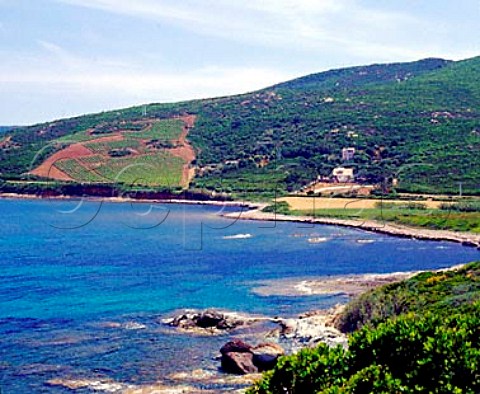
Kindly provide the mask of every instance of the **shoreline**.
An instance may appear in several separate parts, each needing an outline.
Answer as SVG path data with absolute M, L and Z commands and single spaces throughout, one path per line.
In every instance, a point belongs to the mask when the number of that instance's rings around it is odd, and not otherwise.
M 385 274 L 371 274 L 341 275 L 333 277 L 321 277 L 311 278 L 309 285 L 313 288 L 313 292 L 308 291 L 309 295 L 332 293 L 340 286 L 343 292 L 350 293 L 347 301 L 328 308 L 307 311 L 293 317 L 259 315 L 241 311 L 231 311 L 215 308 L 178 310 L 164 317 L 161 321 L 164 325 L 186 312 L 195 313 L 204 313 L 209 311 L 245 321 L 251 321 L 251 326 L 239 326 L 223 332 L 214 332 L 207 328 L 196 327 L 185 330 L 179 327 L 172 327 L 172 335 L 204 336 L 208 338 L 219 337 L 225 342 L 236 338 L 256 346 L 269 343 L 278 345 L 285 350 L 286 354 L 293 354 L 304 348 L 317 346 L 321 342 L 331 346 L 347 346 L 348 336 L 337 329 L 335 323 L 349 301 L 372 289 L 388 284 L 404 280 L 423 272 L 441 272 L 462 268 L 464 263 L 443 269 L 400 272 Z M 199 365 L 193 369 L 180 368 L 159 379 L 155 382 L 145 383 L 135 383 L 116 380 L 110 376 L 86 376 L 59 375 L 44 382 L 47 387 L 60 387 L 72 390 L 90 390 L 120 392 L 126 394 L 170 394 L 207 392 L 213 394 L 218 394 L 227 392 L 242 393 L 257 380 L 262 377 L 261 373 L 250 373 L 243 375 L 237 375 L 222 371 L 219 367 L 218 353 L 216 357 L 211 357 L 208 365 Z M 285 287 L 286 282 L 277 279 L 276 291 L 263 295 L 282 294 L 289 294 L 293 296 L 301 296 L 305 294 L 305 290 L 289 286 Z M 274 323 L 277 327 L 265 327 L 259 330 L 254 329 L 255 325 L 264 322 Z M 116 323 L 110 327 L 128 329 L 125 325 Z M 291 285 L 296 283 L 303 286 L 303 281 L 299 282 L 293 278 Z M 146 325 L 137 329 L 150 329 Z M 209 390 L 203 390 L 205 385 L 209 385 Z M 205 350 L 206 354 L 210 354 L 210 350 Z
M 465 246 L 476 248 L 480 250 L 480 234 L 467 233 L 448 230 L 442 230 L 415 228 L 389 222 L 384 223 L 372 220 L 359 220 L 304 216 L 294 216 L 272 213 L 268 213 L 260 211 L 268 204 L 245 201 L 236 201 L 181 199 L 169 198 L 164 199 L 158 198 L 153 199 L 126 197 L 108 197 L 90 196 L 86 197 L 62 195 L 45 197 L 40 195 L 13 193 L 0 193 L 0 199 L 27 200 L 52 200 L 63 201 L 84 199 L 88 201 L 118 203 L 152 203 L 175 204 L 221 206 L 247 208 L 244 210 L 221 214 L 224 217 L 237 220 L 276 221 L 321 224 L 352 228 L 375 233 L 404 238 L 434 241 L 443 241 L 459 243 Z
M 292 216 L 280 214 L 262 212 L 259 208 L 255 208 L 245 212 L 236 212 L 224 214 L 223 216 L 242 220 L 273 221 L 296 222 L 302 223 L 321 224 L 338 226 L 352 228 L 382 234 L 404 238 L 434 241 L 443 241 L 459 243 L 465 246 L 472 247 L 480 249 L 480 234 L 467 233 L 463 232 L 456 232 L 448 230 L 440 230 L 416 228 L 387 222 L 383 223 L 378 221 L 368 220 L 363 221 L 359 220 L 328 218 L 304 216 Z
M 155 198 L 149 199 L 145 198 L 123 197 L 112 197 L 90 196 L 71 196 L 67 195 L 43 196 L 31 194 L 9 193 L 0 193 L 0 200 L 35 200 L 40 201 L 44 200 L 65 201 L 74 201 L 83 200 L 95 202 L 120 203 L 154 203 L 175 204 L 198 205 L 224 206 L 233 207 L 250 208 L 250 210 L 259 208 L 263 204 L 258 204 L 246 201 L 239 201 L 229 200 L 225 201 L 221 200 L 197 200 L 193 199 L 171 198 L 161 199 L 163 198 Z

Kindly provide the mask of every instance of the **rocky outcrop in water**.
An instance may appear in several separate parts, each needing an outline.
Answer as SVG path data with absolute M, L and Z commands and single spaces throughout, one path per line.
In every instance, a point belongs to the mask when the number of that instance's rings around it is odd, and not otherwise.
M 264 343 L 254 346 L 248 344 L 238 339 L 226 343 L 220 350 L 221 356 L 221 366 L 224 372 L 236 374 L 247 374 L 265 371 L 274 368 L 279 357 L 285 354 L 284 350 L 280 345 L 273 343 Z
M 244 316 L 231 312 L 222 312 L 214 310 L 206 310 L 204 311 L 187 311 L 179 314 L 171 318 L 162 320 L 163 323 L 182 330 L 200 334 L 218 334 L 224 332 L 251 325 L 263 319 L 259 318 Z

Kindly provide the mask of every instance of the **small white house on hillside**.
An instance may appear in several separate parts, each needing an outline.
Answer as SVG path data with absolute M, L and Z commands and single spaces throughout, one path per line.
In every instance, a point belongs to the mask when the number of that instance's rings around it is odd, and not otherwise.
M 333 169 L 332 174 L 332 180 L 336 182 L 343 183 L 353 182 L 355 179 L 354 174 L 354 170 L 351 168 L 338 167 Z

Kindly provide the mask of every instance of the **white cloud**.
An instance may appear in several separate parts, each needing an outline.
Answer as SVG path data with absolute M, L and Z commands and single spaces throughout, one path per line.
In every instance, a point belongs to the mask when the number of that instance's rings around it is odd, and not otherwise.
M 288 79 L 293 76 L 274 69 L 258 67 L 223 67 L 213 66 L 194 67 L 181 73 L 173 71 L 145 71 L 141 63 L 117 58 L 80 56 L 55 42 L 37 39 L 38 51 L 20 52 L 0 51 L 0 57 L 10 60 L 0 64 L 0 101 L 7 102 L 17 100 L 21 109 L 23 105 L 40 107 L 48 106 L 40 101 L 45 100 L 56 103 L 51 110 L 43 110 L 45 115 L 36 118 L 31 114 L 19 121 L 16 114 L 11 114 L 3 110 L 4 123 L 22 123 L 43 120 L 56 117 L 55 113 L 64 116 L 122 106 L 128 106 L 136 103 L 176 101 L 212 97 L 251 91 Z M 59 104 L 67 107 L 62 109 L 58 108 Z M 26 90 L 33 93 L 25 96 Z
M 131 103 L 167 101 L 209 97 L 250 91 L 305 74 L 324 70 L 328 66 L 337 67 L 375 62 L 412 60 L 432 56 L 441 56 L 458 59 L 476 55 L 473 42 L 463 44 L 452 33 L 452 26 L 444 21 L 442 32 L 438 30 L 439 22 L 403 6 L 398 10 L 381 8 L 381 4 L 368 6 L 361 0 L 134 0 L 44 0 L 64 4 L 53 8 L 59 18 L 72 12 L 63 7 L 81 7 L 100 11 L 99 16 L 75 26 L 75 33 L 59 23 L 65 30 L 65 37 L 52 33 L 55 29 L 27 29 L 21 45 L 0 47 L 0 76 L 2 103 L 21 102 L 36 101 L 46 114 L 60 102 L 66 106 L 65 113 L 71 114 L 68 104 L 76 104 L 77 113 Z M 108 33 L 116 27 L 117 18 L 111 23 L 101 13 L 122 15 L 121 23 L 132 27 L 132 37 L 144 37 L 143 23 L 150 33 L 159 31 L 182 41 L 185 48 L 177 52 L 160 40 L 156 51 L 149 45 L 135 47 Z M 213 43 L 221 56 L 209 51 L 204 57 L 197 46 L 200 38 L 209 37 L 205 45 Z M 37 45 L 36 49 L 24 44 L 26 36 Z M 182 54 L 191 51 L 191 62 L 186 63 Z M 88 45 L 72 35 L 88 36 Z M 4 116 L 10 116 L 10 110 L 3 109 Z M 103 21 L 101 28 L 96 24 L 99 20 Z M 37 105 L 28 104 L 29 109 Z
M 211 67 L 180 74 L 168 73 L 139 73 L 124 71 L 106 70 L 98 71 L 94 70 L 75 73 L 49 71 L 23 72 L 0 74 L 0 83 L 6 86 L 10 85 L 14 86 L 29 85 L 33 91 L 37 88 L 47 88 L 51 91 L 64 92 L 71 95 L 88 92 L 93 98 L 95 94 L 108 92 L 110 96 L 121 95 L 133 101 L 139 100 L 148 101 L 160 101 L 183 100 L 246 92 L 271 85 L 289 78 L 290 76 L 272 69 L 254 68 L 225 68 Z
M 361 6 L 359 1 L 351 0 L 280 0 L 246 1 L 226 0 L 221 2 L 210 0 L 187 0 L 180 2 L 173 0 L 156 1 L 152 0 L 138 0 L 134 2 L 127 0 L 55 0 L 66 4 L 97 9 L 112 13 L 153 20 L 164 23 L 175 24 L 200 34 L 218 37 L 228 40 L 246 42 L 250 44 L 277 47 L 289 47 L 298 49 L 313 50 L 347 51 L 357 56 L 364 54 L 370 55 L 377 48 L 376 55 L 381 59 L 389 58 L 388 53 L 400 60 L 420 55 L 425 48 L 415 43 L 409 33 L 416 30 L 425 22 L 405 13 L 395 12 L 388 12 Z M 369 46 L 373 48 L 368 51 L 357 49 Z
M 442 22 L 443 33 L 439 33 L 439 21 L 426 15 L 410 12 L 408 4 L 387 9 L 382 4 L 366 6 L 363 0 L 222 0 L 135 0 L 52 0 L 63 4 L 100 10 L 105 12 L 119 14 L 134 18 L 155 21 L 162 26 L 166 24 L 175 25 L 199 35 L 211 36 L 232 42 L 264 47 L 268 50 L 299 51 L 308 56 L 321 56 L 348 59 L 349 64 L 360 64 L 374 61 L 379 62 L 414 60 L 431 56 L 458 59 L 475 55 L 467 43 L 455 42 L 455 46 L 446 42 L 452 36 L 456 28 L 455 24 L 449 25 L 447 20 Z
M 111 109 L 156 102 L 170 102 L 213 97 L 246 92 L 289 79 L 291 76 L 270 69 L 254 68 L 226 68 L 210 67 L 180 74 L 168 73 L 137 73 L 125 71 L 110 70 L 70 73 L 65 73 L 46 70 L 26 73 L 22 71 L 6 74 L 0 72 L 0 101 L 5 103 L 0 114 L 2 124 L 25 124 Z M 29 108 L 25 113 L 22 108 Z
M 125 94 L 134 97 L 147 97 L 162 101 L 240 93 L 268 86 L 285 80 L 292 76 L 274 69 L 258 67 L 220 67 L 212 65 L 181 72 L 166 72 L 161 70 L 157 72 L 145 71 L 139 63 L 116 58 L 100 57 L 89 58 L 80 56 L 53 42 L 38 39 L 37 43 L 42 52 L 36 54 L 22 53 L 0 52 L 0 57 L 12 59 L 7 63 L 0 64 L 0 83 L 12 86 L 18 84 L 28 84 L 40 86 L 47 86 L 52 90 L 58 89 L 72 92 L 85 91 L 105 91 Z

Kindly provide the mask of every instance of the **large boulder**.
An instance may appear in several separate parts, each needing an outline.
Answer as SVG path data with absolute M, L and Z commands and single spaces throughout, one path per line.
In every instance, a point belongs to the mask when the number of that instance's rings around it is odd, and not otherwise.
M 253 354 L 249 352 L 227 352 L 222 354 L 221 361 L 221 366 L 224 372 L 243 375 L 246 374 L 259 372 L 258 368 L 254 365 L 253 360 Z
M 222 368 L 225 372 L 237 374 L 245 374 L 265 371 L 274 368 L 279 357 L 284 354 L 284 350 L 280 345 L 273 343 L 263 343 L 254 347 L 238 339 L 227 342 L 220 350 L 221 355 L 221 362 Z
M 252 348 L 251 351 L 253 355 L 253 362 L 260 372 L 272 369 L 274 368 L 276 364 L 279 357 L 285 354 L 284 349 L 280 345 L 273 343 L 264 343 Z
M 196 325 L 201 328 L 213 328 L 211 327 L 219 328 L 225 325 L 226 321 L 224 315 L 218 312 L 214 311 L 208 311 L 208 310 L 204 312 L 197 315 L 194 320 Z
M 244 342 L 239 339 L 232 339 L 234 340 L 228 342 L 220 349 L 220 353 L 223 355 L 227 353 L 251 353 L 252 347 L 252 346 Z

